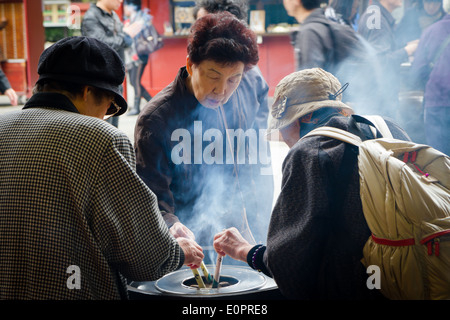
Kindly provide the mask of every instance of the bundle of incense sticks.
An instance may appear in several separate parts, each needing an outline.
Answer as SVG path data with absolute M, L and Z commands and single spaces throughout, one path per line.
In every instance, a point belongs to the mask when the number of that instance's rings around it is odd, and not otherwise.
M 198 269 L 191 269 L 194 275 L 196 281 L 200 289 L 201 288 L 206 288 L 206 287 L 201 276 L 198 271 Z
M 202 271 L 205 277 L 205 281 L 208 285 L 209 284 L 213 282 L 213 278 L 206 267 L 203 261 L 202 260 L 201 267 Z
M 218 288 L 218 287 L 220 280 L 220 274 L 222 262 L 222 258 L 224 258 L 220 255 L 217 256 L 216 264 L 215 273 L 214 275 L 212 288 Z

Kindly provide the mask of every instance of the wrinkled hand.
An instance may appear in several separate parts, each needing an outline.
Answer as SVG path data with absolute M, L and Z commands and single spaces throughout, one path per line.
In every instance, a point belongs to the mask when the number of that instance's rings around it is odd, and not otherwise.
M 201 264 L 204 258 L 204 255 L 202 249 L 194 240 L 187 238 L 180 237 L 176 239 L 182 249 L 184 253 L 185 257 L 184 265 L 188 266 L 194 269 L 198 268 Z
M 176 238 L 182 237 L 185 238 L 189 238 L 193 240 L 195 240 L 195 236 L 191 230 L 181 223 L 179 222 L 175 222 L 169 230 L 172 236 L 173 236 Z
M 8 88 L 4 93 L 9 99 L 12 106 L 17 106 L 18 102 L 18 97 L 15 91 L 11 88 Z
M 246 262 L 247 260 L 247 253 L 251 250 L 253 246 L 246 240 L 243 237 L 236 228 L 232 227 L 216 234 L 214 238 L 213 246 L 217 253 L 221 255 L 227 255 L 234 259 Z

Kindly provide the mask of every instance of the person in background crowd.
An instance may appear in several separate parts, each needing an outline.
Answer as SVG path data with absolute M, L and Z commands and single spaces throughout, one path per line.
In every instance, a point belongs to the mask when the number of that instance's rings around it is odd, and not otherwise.
M 283 3 L 288 15 L 293 17 L 300 23 L 300 27 L 295 33 L 293 43 L 297 61 L 296 70 L 299 70 L 318 67 L 333 73 L 340 69 L 340 64 L 349 57 L 352 50 L 348 47 L 354 45 L 359 41 L 354 30 L 348 26 L 340 24 L 329 19 L 325 15 L 324 10 L 321 6 L 322 0 L 285 0 Z M 339 41 L 342 39 L 346 41 Z
M 426 29 L 422 35 L 412 65 L 412 78 L 417 81 L 420 89 L 424 90 L 424 119 L 427 144 L 450 156 L 450 51 L 450 14 L 450 0 L 444 0 L 444 7 L 447 13 L 443 18 Z
M 328 21 L 324 13 L 324 9 L 320 8 L 322 0 L 284 0 L 283 4 L 288 15 L 295 18 L 301 24 L 300 28 L 296 33 L 293 40 L 294 49 L 296 54 L 296 70 L 309 69 L 307 68 L 318 67 L 326 69 L 331 62 L 328 52 L 333 51 L 334 43 L 329 29 L 325 23 L 315 23 L 320 20 Z M 313 23 L 309 22 L 314 19 Z
M 163 221 L 157 206 L 156 196 L 135 173 L 135 155 L 130 141 L 125 134 L 103 120 L 105 116 L 122 115 L 127 109 L 127 104 L 120 92 L 120 86 L 124 79 L 125 72 L 122 60 L 110 46 L 95 39 L 83 37 L 67 37 L 46 49 L 39 58 L 38 70 L 39 78 L 34 89 L 34 94 L 21 110 L 2 115 L 0 119 L 0 203 L 0 299 L 28 299 L 49 300 L 72 299 L 127 299 L 126 280 L 145 281 L 154 280 L 184 265 L 200 265 L 203 258 L 203 252 L 194 241 L 187 239 L 174 239 Z
M 244 74 L 238 87 L 228 101 L 224 104 L 223 108 L 226 114 L 229 129 L 241 129 L 245 130 L 252 129 L 257 132 L 267 129 L 268 119 L 268 95 L 269 87 L 262 74 L 258 66 L 254 66 Z M 242 185 L 247 185 L 251 180 L 253 187 L 248 189 L 244 196 L 248 208 L 247 213 L 249 221 L 258 221 L 259 223 L 254 225 L 254 233 L 259 234 L 266 234 L 271 211 L 273 204 L 274 183 L 270 165 L 259 164 L 253 164 L 241 165 L 239 176 Z M 246 1 L 241 0 L 201 0 L 196 2 L 194 9 L 194 17 L 197 19 L 202 17 L 209 13 L 216 13 L 224 11 L 228 11 L 245 23 L 248 17 Z M 261 169 L 266 171 L 264 175 L 261 174 Z M 270 148 L 267 155 L 270 157 Z M 247 148 L 247 156 L 249 151 Z
M 357 30 L 357 26 L 359 17 L 359 12 L 360 0 L 332 0 L 326 8 L 325 11 L 325 16 L 331 20 L 342 24 L 346 24 L 350 26 L 355 30 Z
M 10 83 L 6 75 L 2 69 L 0 67 L 0 93 L 6 95 L 8 98 L 12 106 L 16 106 L 18 103 L 18 97 L 16 91 L 12 88 Z M 2 30 L 7 26 L 8 22 L 7 20 L 4 20 L 0 22 L 0 30 Z M 0 60 L 2 61 L 7 60 L 4 57 L 2 50 L 0 48 Z
M 363 247 L 371 234 L 363 213 L 359 190 L 359 176 L 357 164 L 357 155 L 352 146 L 339 140 L 322 136 L 303 137 L 316 127 L 329 126 L 349 131 L 350 121 L 353 110 L 341 101 L 341 84 L 335 76 L 319 68 L 296 71 L 282 79 L 275 89 L 274 103 L 271 108 L 272 118 L 269 127 L 269 136 L 280 133 L 283 141 L 291 148 L 283 163 L 281 191 L 272 213 L 266 245 L 252 245 L 245 240 L 236 229 L 231 228 L 216 234 L 213 246 L 219 255 L 227 255 L 247 263 L 250 267 L 273 277 L 283 295 L 290 299 L 373 299 L 384 298 L 378 290 L 369 290 L 366 284 L 368 275 L 362 263 Z M 394 137 L 401 139 L 409 139 L 404 131 L 390 121 L 386 121 Z M 359 127 L 368 138 L 374 137 L 366 123 Z
M 0 69 L 0 92 L 8 97 L 12 106 L 17 106 L 18 102 L 18 98 L 17 94 L 13 88 L 12 88 L 10 83 L 7 77 L 1 68 Z
M 409 42 L 420 38 L 422 33 L 427 27 L 441 19 L 445 14 L 442 4 L 442 0 L 417 0 L 412 6 L 405 11 L 401 20 L 396 27 L 396 36 L 400 47 L 404 47 Z
M 126 56 L 127 66 L 130 82 L 134 89 L 134 104 L 132 109 L 128 113 L 128 115 L 135 115 L 139 114 L 140 110 L 141 98 L 144 98 L 147 102 L 152 98 L 150 94 L 142 84 L 141 81 L 143 73 L 148 63 L 149 55 L 151 53 L 137 53 L 135 44 L 125 51 Z M 125 16 L 129 19 L 125 26 L 139 20 L 144 21 L 146 27 L 152 23 L 153 17 L 148 13 L 148 9 L 141 10 L 141 0 L 129 0 L 125 2 L 124 9 Z
M 124 50 L 132 45 L 132 39 L 139 33 L 143 26 L 141 22 L 129 25 L 125 27 L 115 11 L 119 9 L 122 3 L 122 0 L 98 0 L 96 3 L 91 5 L 84 15 L 81 27 L 81 32 L 83 36 L 95 38 L 106 43 L 116 50 L 123 61 L 125 61 Z M 110 117 L 109 122 L 118 128 L 118 117 Z
M 239 185 L 237 178 L 240 172 L 235 158 L 229 158 L 232 138 L 226 130 L 227 120 L 223 107 L 238 87 L 244 74 L 259 61 L 258 48 L 255 35 L 246 24 L 228 12 L 222 12 L 215 14 L 209 14 L 199 19 L 192 25 L 188 42 L 186 66 L 181 68 L 174 81 L 152 98 L 143 109 L 138 117 L 135 129 L 135 148 L 137 159 L 137 172 L 157 196 L 160 209 L 166 222 L 174 236 L 195 238 L 200 245 L 210 244 L 217 227 L 221 230 L 227 223 L 236 226 L 246 220 L 242 200 L 242 194 L 247 186 Z
M 379 100 L 380 113 L 395 119 L 399 101 L 398 96 L 401 81 L 400 76 L 400 70 L 402 62 L 408 62 L 408 59 L 412 57 L 417 47 L 418 39 L 410 42 L 405 47 L 397 47 L 398 42 L 395 35 L 395 20 L 391 13 L 394 9 L 399 8 L 402 4 L 402 0 L 374 0 L 371 6 L 369 6 L 359 21 L 358 32 L 371 44 L 377 55 L 377 59 L 374 63 L 377 72 L 381 75 L 382 79 L 377 83 L 380 87 L 380 92 L 373 95 Z
M 372 110 L 379 107 L 373 98 L 378 97 L 377 75 L 374 71 L 374 59 L 376 58 L 370 45 L 348 25 L 335 22 L 327 18 L 323 8 L 320 8 L 322 0 L 284 0 L 283 3 L 288 15 L 294 17 L 301 25 L 295 33 L 293 43 L 296 56 L 296 70 L 312 68 L 321 68 L 333 74 L 343 83 L 349 83 L 350 85 L 343 98 L 345 102 L 354 106 L 356 110 Z

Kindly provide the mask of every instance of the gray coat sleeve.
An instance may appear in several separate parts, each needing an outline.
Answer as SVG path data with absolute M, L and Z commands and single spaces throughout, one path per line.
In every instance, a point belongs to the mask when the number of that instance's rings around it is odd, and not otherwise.
M 130 142 L 123 136 L 116 136 L 115 144 L 106 150 L 104 165 L 100 170 L 99 178 L 93 198 L 92 219 L 93 233 L 108 262 L 113 265 L 126 277 L 130 280 L 155 280 L 167 273 L 176 270 L 183 264 L 184 255 L 177 241 L 171 236 L 158 208 L 156 196 L 137 175 L 134 169 L 135 163 L 134 152 Z

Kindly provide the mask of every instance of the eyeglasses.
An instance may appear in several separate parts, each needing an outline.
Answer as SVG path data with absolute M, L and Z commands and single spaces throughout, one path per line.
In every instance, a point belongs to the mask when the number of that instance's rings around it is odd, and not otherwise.
M 115 110 L 112 114 L 108 115 L 103 119 L 106 120 L 107 120 L 112 117 L 116 115 L 121 109 L 121 108 L 113 99 L 111 103 L 115 108 Z

